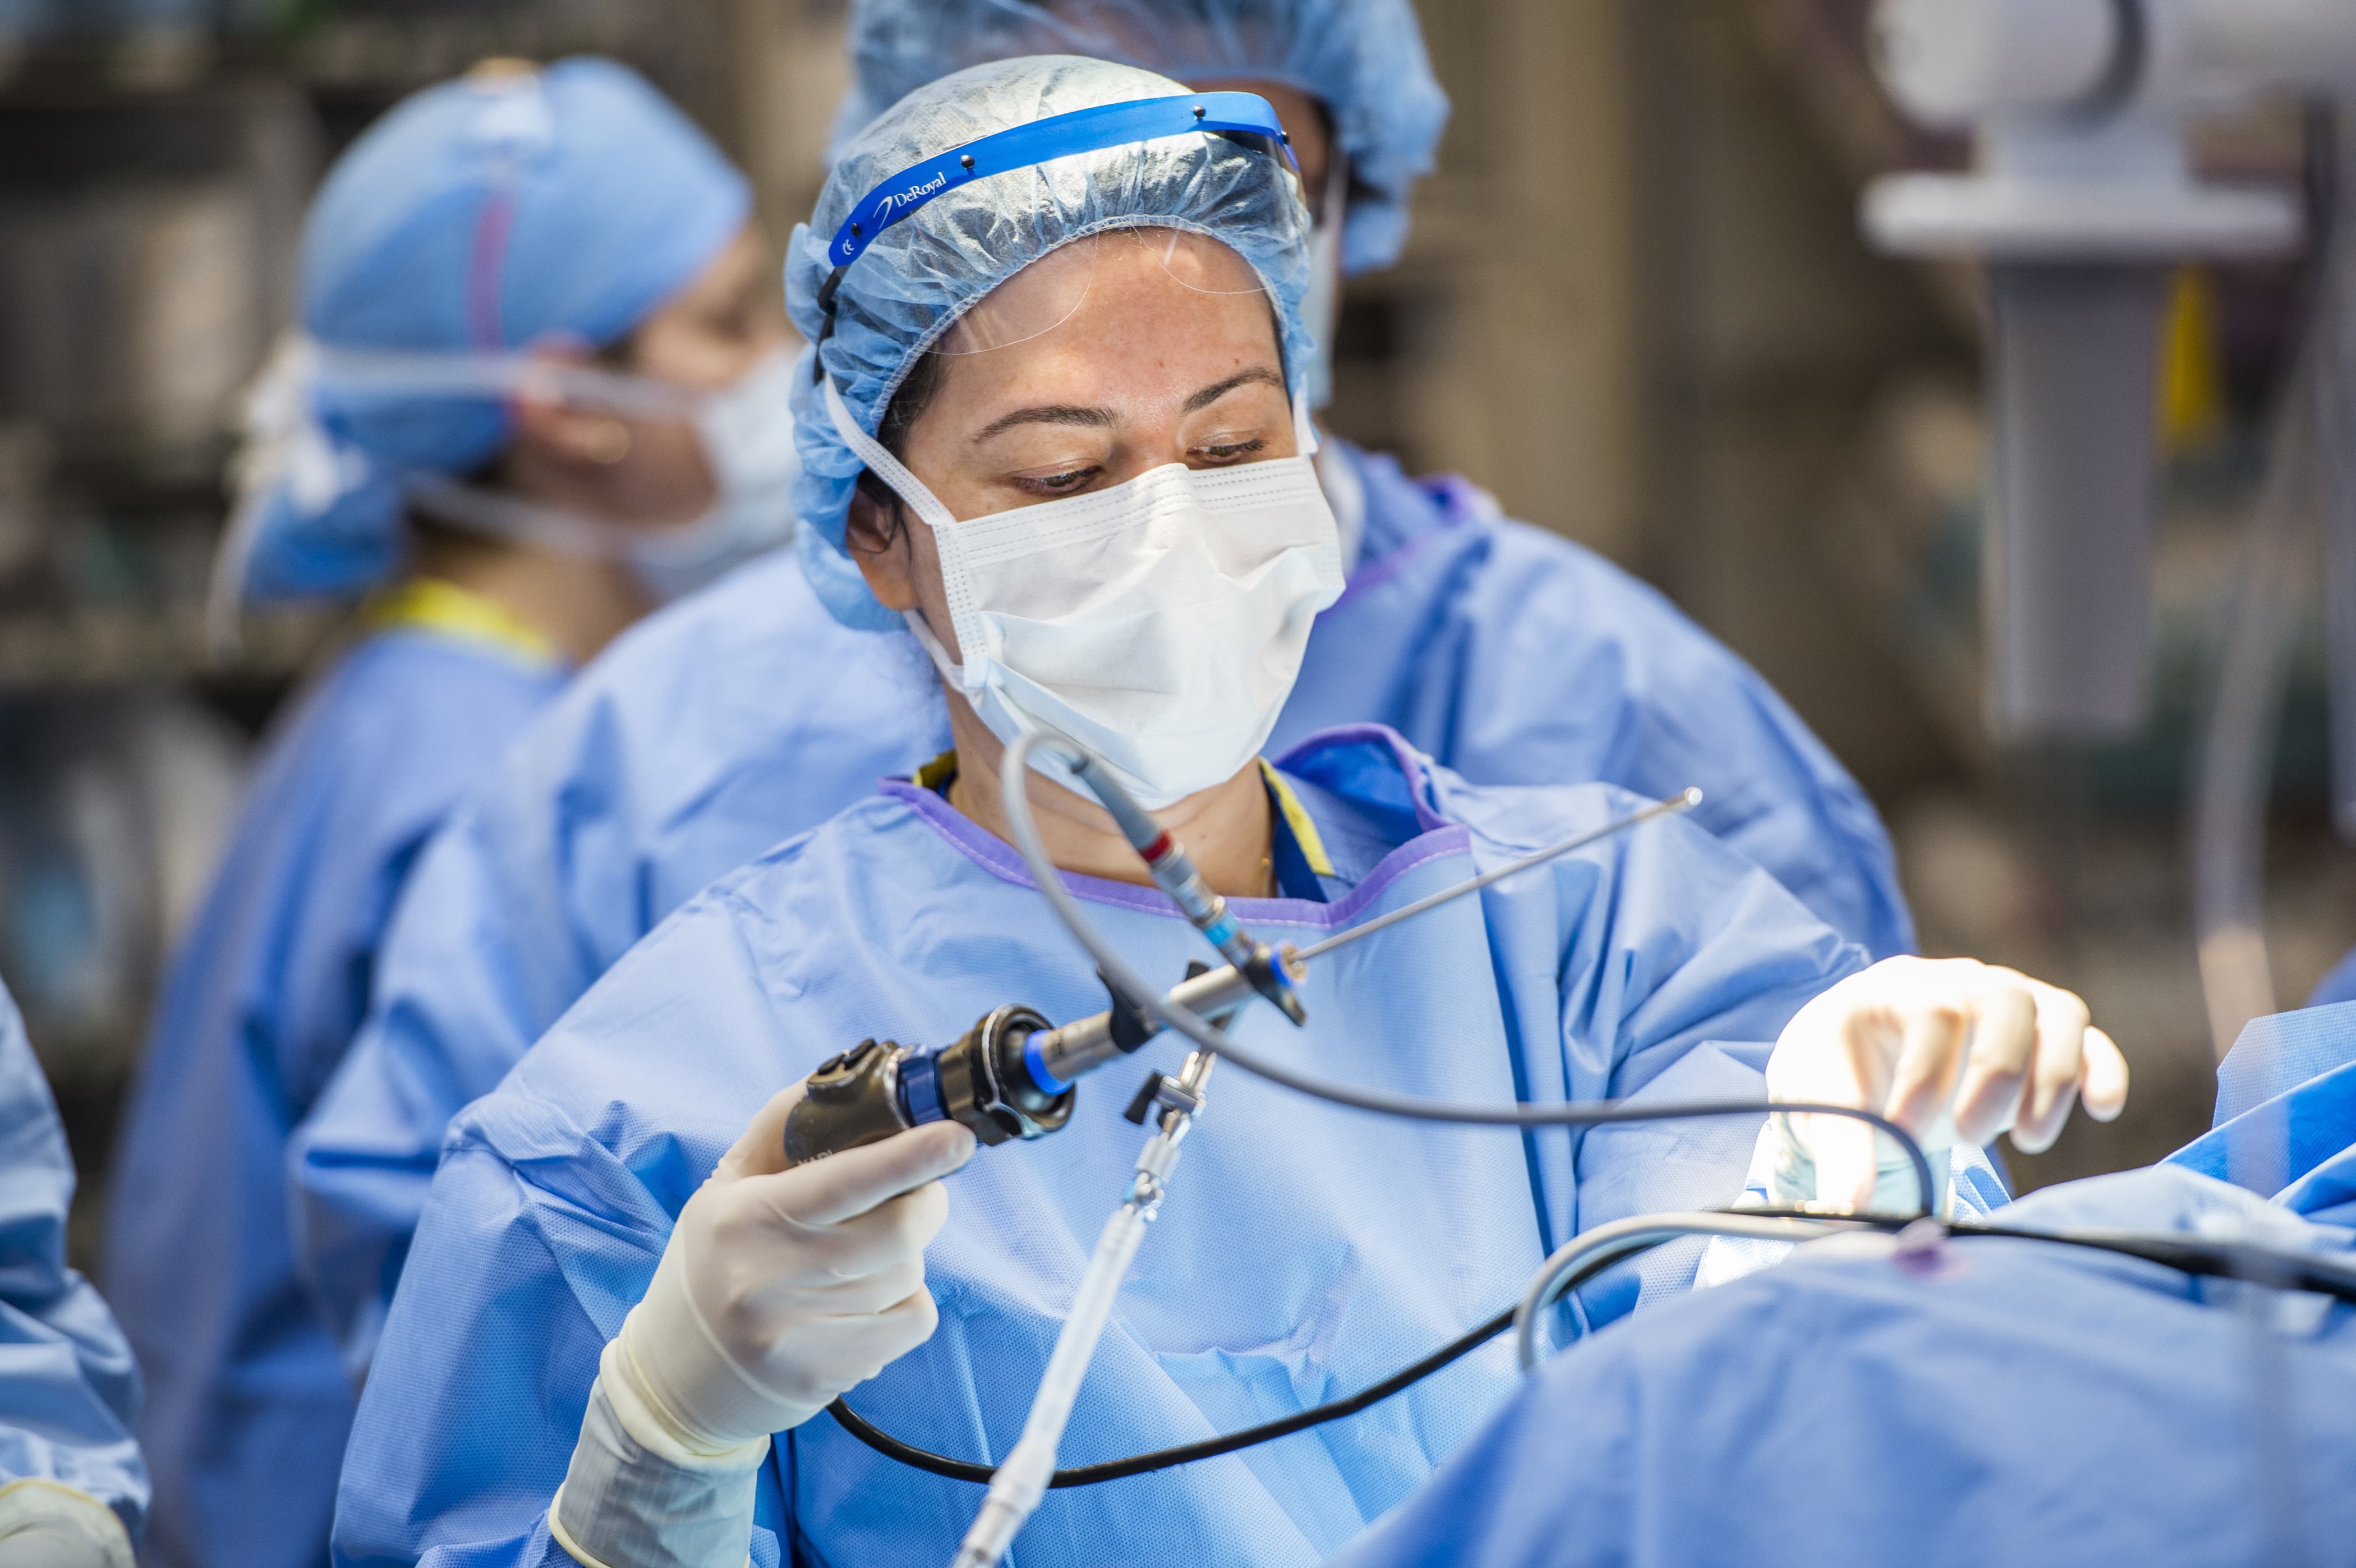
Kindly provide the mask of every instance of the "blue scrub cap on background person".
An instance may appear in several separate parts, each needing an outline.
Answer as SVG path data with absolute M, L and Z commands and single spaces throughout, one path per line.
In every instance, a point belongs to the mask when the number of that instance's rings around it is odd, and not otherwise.
M 1055 158 L 955 185 L 879 233 L 841 274 L 830 322 L 819 294 L 836 269 L 829 245 L 860 200 L 911 166 L 1001 131 L 1075 111 L 1186 94 L 1184 86 L 1137 68 L 1069 57 L 1036 57 L 980 65 L 926 85 L 898 102 L 842 148 L 809 222 L 796 226 L 786 266 L 787 301 L 795 324 L 808 341 L 793 396 L 801 472 L 795 493 L 800 557 L 817 595 L 840 622 L 861 630 L 901 630 L 903 620 L 874 599 L 844 547 L 849 506 L 862 464 L 836 432 L 811 363 L 815 355 L 862 430 L 874 435 L 891 399 L 920 355 L 1000 283 L 1064 245 L 1099 232 L 1151 227 L 1194 231 L 1226 243 L 1252 267 L 1281 321 L 1283 359 L 1297 398 L 1312 343 L 1300 306 L 1309 281 L 1305 212 L 1290 164 L 1216 134 L 1196 131 Z
M 1343 268 L 1352 274 L 1392 264 L 1403 251 L 1408 229 L 1408 198 L 1417 177 L 1430 171 L 1451 106 L 1431 69 L 1410 0 L 854 0 L 849 29 L 855 81 L 835 124 L 838 147 L 893 102 L 926 82 L 988 59 L 1054 52 L 1120 61 L 1178 79 L 1250 78 L 1281 82 L 1319 100 L 1332 115 L 1337 146 L 1346 155 L 1355 186 L 1343 237 Z
M 747 183 L 698 129 L 637 74 L 610 61 L 583 57 L 536 71 L 481 72 L 417 92 L 376 122 L 337 163 L 310 209 L 300 254 L 300 321 L 307 338 L 330 349 L 474 353 L 514 350 L 556 335 L 605 348 L 626 334 L 709 265 L 746 221 L 752 205 Z M 262 498 L 243 567 L 247 595 L 261 597 L 353 593 L 383 577 L 401 559 L 403 473 L 468 474 L 500 454 L 510 437 L 510 414 L 502 397 L 347 390 L 308 383 L 298 368 L 276 399 L 307 418 L 315 461 L 296 464 Z

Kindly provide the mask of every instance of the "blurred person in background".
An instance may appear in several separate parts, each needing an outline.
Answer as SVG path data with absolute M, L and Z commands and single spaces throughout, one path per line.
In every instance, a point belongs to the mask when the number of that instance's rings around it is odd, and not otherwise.
M 294 1145 L 299 1252 L 355 1362 L 371 1355 L 453 1114 L 492 1088 L 557 1017 L 652 927 L 714 878 L 873 793 L 879 776 L 910 774 L 949 746 L 948 715 L 926 659 L 894 618 L 877 628 L 873 601 L 841 556 L 802 534 L 796 554 L 754 565 L 632 631 L 556 703 L 425 854 L 389 932 L 373 1015 Z M 1615 783 L 1655 797 L 1700 784 L 1699 823 L 1769 871 L 1826 923 L 1879 959 L 1914 942 L 1883 828 L 1856 784 L 1765 682 L 1653 590 L 1580 545 L 1501 516 L 1494 500 L 1462 478 L 1410 479 L 1395 460 L 1329 438 L 1316 463 L 1341 531 L 1347 591 L 1317 619 L 1298 683 L 1267 748 L 1271 757 L 1327 726 L 1379 720 L 1475 784 Z M 837 123 L 838 146 L 913 88 L 976 63 L 1045 51 L 1115 59 L 1187 81 L 1263 93 L 1283 117 L 1312 209 L 1310 400 L 1325 401 L 1343 275 L 1391 264 L 1405 247 L 1410 187 L 1430 167 L 1448 112 L 1408 0 L 1099 0 L 1064 5 L 1013 0 L 860 0 L 849 25 L 857 80 Z M 1694 1128 L 1684 1135 L 1740 1159 L 1731 1128 Z M 882 637 L 905 645 L 897 660 L 874 656 Z
M 325 1562 L 336 1477 L 354 1402 L 352 1380 L 292 1267 L 284 1143 L 341 1058 L 367 1009 L 381 929 L 417 853 L 449 810 L 576 667 L 652 606 L 790 532 L 786 328 L 743 178 L 676 110 L 629 70 L 582 59 L 541 70 L 503 61 L 412 96 L 369 130 L 331 171 L 307 220 L 301 259 L 301 330 L 255 394 L 239 508 L 223 548 L 215 602 L 231 612 L 242 598 L 364 595 L 356 639 L 294 704 L 271 742 L 210 896 L 170 971 L 128 1111 L 112 1184 L 104 1277 L 150 1384 L 142 1434 L 157 1483 L 148 1561 L 170 1568 L 307 1568 Z
M 66 1263 L 66 1223 L 75 1184 L 73 1163 L 46 1081 L 5 985 L 0 985 L 0 1562 L 11 1568 L 134 1568 L 133 1541 L 148 1506 L 149 1481 L 133 1430 L 140 1400 L 139 1376 L 129 1346 L 96 1290 Z

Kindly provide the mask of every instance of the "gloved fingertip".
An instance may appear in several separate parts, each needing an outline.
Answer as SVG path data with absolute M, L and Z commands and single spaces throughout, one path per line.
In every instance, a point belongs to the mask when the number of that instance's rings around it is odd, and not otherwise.
M 2123 1052 L 2104 1031 L 2089 1027 L 2085 1039 L 2085 1058 L 2080 1099 L 2089 1117 L 2104 1123 L 2115 1120 L 2125 1111 L 2132 1075 Z
M 2041 1155 L 2050 1149 L 2058 1137 L 2059 1127 L 2050 1129 L 2025 1120 L 2014 1127 L 2008 1134 L 2009 1141 L 2019 1152 L 2029 1155 Z
M 915 1135 L 925 1137 L 937 1146 L 936 1163 L 938 1175 L 946 1176 L 962 1168 L 971 1158 L 980 1146 L 978 1140 L 970 1129 L 957 1122 L 947 1121 L 929 1124 L 916 1130 Z

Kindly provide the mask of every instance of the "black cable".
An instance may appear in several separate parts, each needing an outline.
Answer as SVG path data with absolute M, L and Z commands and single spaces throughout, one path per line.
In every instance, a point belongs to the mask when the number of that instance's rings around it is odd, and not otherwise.
M 2135 1259 L 2190 1276 L 2260 1282 L 2283 1290 L 2326 1295 L 2356 1306 L 2356 1271 L 2324 1259 L 2244 1243 L 2208 1240 L 2179 1234 L 2090 1230 L 2034 1230 L 1960 1219 L 1946 1226 L 1948 1235 L 1959 1239 L 1999 1239 L 2051 1242 Z M 1813 1209 L 1767 1207 L 1730 1211 L 1764 1218 L 1846 1219 L 1862 1228 L 1895 1233 L 1912 1222 L 1867 1214 L 1829 1216 Z
M 1966 1222 L 1948 1228 L 1950 1236 L 2045 1241 L 2114 1253 L 2166 1267 L 2189 1275 L 2261 1281 L 2283 1289 L 2326 1294 L 2356 1305 L 2356 1275 L 2315 1260 L 2263 1248 L 2210 1242 L 2173 1235 L 2023 1230 Z M 1400 1371 L 1352 1395 L 1278 1420 L 1201 1442 L 1055 1472 L 1050 1488 L 1095 1485 L 1231 1453 L 1359 1413 L 1463 1358 L 1513 1326 L 1515 1308 L 1509 1308 Z M 986 1486 L 995 1466 L 951 1458 L 903 1442 L 873 1426 L 839 1398 L 826 1408 L 851 1436 L 889 1458 L 934 1475 Z M 1664 1238 L 1590 1259 L 1562 1283 L 1550 1301 L 1569 1294 L 1602 1273 L 1675 1238 Z M 1872 1216 L 1832 1216 L 1800 1208 L 1763 1208 L 1727 1211 L 1761 1218 L 1840 1219 L 1894 1233 L 1914 1221 Z
M 1048 1485 L 1055 1488 L 1098 1484 L 1224 1455 L 1357 1413 L 1462 1358 L 1513 1326 L 1514 1309 L 1509 1308 L 1422 1359 L 1357 1393 L 1278 1420 L 1203 1441 L 1107 1462 L 1055 1471 Z M 839 1398 L 826 1408 L 851 1434 L 878 1452 L 917 1469 L 955 1479 L 988 1484 L 996 1467 L 954 1459 L 910 1445 L 873 1427 Z
M 1048 1484 L 1051 1488 L 1094 1485 L 1218 1456 L 1359 1413 L 1455 1362 L 1513 1327 L 1516 1308 L 1509 1307 L 1427 1357 L 1358 1392 L 1269 1423 L 1195 1443 L 1087 1466 L 1056 1470 Z M 838 1398 L 826 1408 L 851 1436 L 887 1457 L 934 1475 L 986 1486 L 996 1467 L 952 1458 L 914 1446 L 877 1429 Z M 1654 1242 L 1589 1262 L 1564 1283 L 1562 1294 L 1574 1291 L 1600 1273 L 1659 1243 Z

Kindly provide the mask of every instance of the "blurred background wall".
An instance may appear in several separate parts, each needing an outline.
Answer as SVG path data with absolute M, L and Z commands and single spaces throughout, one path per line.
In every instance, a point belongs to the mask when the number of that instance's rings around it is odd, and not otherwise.
M 2135 1063 L 2135 1101 L 2115 1127 L 2076 1125 L 2052 1153 L 2012 1165 L 2026 1186 L 2158 1156 L 2207 1123 L 2212 1055 L 2192 955 L 2183 821 L 2185 777 L 2302 277 L 2297 267 L 2185 274 L 2178 282 L 2160 408 L 2172 465 L 2159 565 L 2161 703 L 2147 734 L 2105 748 L 2023 753 L 1987 741 L 1977 704 L 1978 324 L 1970 277 L 1877 260 L 1856 238 L 1856 191 L 1875 172 L 1956 162 L 1961 149 L 1908 134 L 1886 111 L 1865 67 L 1861 0 L 1426 0 L 1426 27 L 1457 113 L 1401 266 L 1353 285 L 1343 320 L 1335 426 L 1422 469 L 1458 469 L 1495 492 L 1509 511 L 1586 542 L 1656 583 L 1781 688 L 1871 792 L 1892 828 L 1926 950 L 2008 961 L 2082 990 Z M 85 1175 L 77 1252 L 164 951 L 205 885 L 256 735 L 338 630 L 331 616 L 284 612 L 255 621 L 234 665 L 206 661 L 198 616 L 241 389 L 288 315 L 294 246 L 306 194 L 328 158 L 402 94 L 489 57 L 609 53 L 646 70 L 752 171 L 773 238 L 810 205 L 843 72 L 840 0 L 0 0 L 0 962 L 52 1072 Z M 2293 1005 L 2356 936 L 2356 860 L 2329 832 L 2319 633 L 2299 634 L 2271 811 L 2267 918 L 2282 1002 Z M 2260 116 L 2219 126 L 2203 157 L 2217 167 L 2297 178 L 2306 151 L 2297 119 Z

